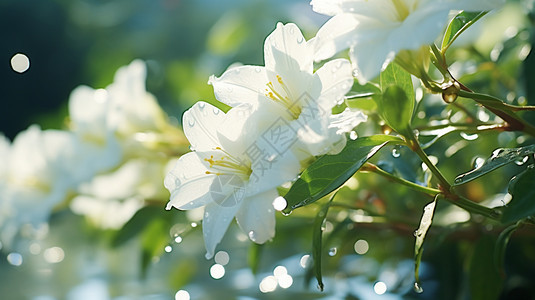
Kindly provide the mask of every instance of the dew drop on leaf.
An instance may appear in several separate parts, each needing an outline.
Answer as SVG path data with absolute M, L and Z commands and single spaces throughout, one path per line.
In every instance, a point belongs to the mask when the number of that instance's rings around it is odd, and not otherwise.
M 515 159 L 515 164 L 520 166 L 527 162 L 529 158 L 530 157 L 526 156 L 520 159 L 516 160 Z
M 392 151 L 392 156 L 395 158 L 399 158 L 401 155 L 399 147 L 394 147 Z
M 337 253 L 337 248 L 333 247 L 334 248 L 329 249 L 328 255 L 331 256 L 331 257 L 336 255 Z

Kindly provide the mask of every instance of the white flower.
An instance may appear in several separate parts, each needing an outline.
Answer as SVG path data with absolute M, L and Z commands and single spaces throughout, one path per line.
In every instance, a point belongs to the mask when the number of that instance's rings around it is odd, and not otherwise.
M 84 183 L 79 187 L 78 192 L 70 204 L 72 211 L 78 214 L 86 216 L 95 225 L 103 229 L 117 229 L 124 225 L 124 223 L 130 219 L 136 211 L 144 205 L 146 199 L 161 199 L 167 196 L 166 191 L 161 188 L 167 169 L 167 159 L 158 159 L 134 158 L 126 162 L 113 172 L 96 176 L 90 182 Z M 171 161 L 176 162 L 175 158 Z
M 349 54 L 357 74 L 359 81 L 363 83 L 376 77 L 380 72 L 395 56 L 400 50 L 415 50 L 434 41 L 444 29 L 449 20 L 448 15 L 453 10 L 485 11 L 496 8 L 504 0 L 360 0 L 312 0 L 311 4 L 316 12 L 328 15 L 334 16 L 322 26 L 313 40 L 315 51 L 315 59 L 319 61 L 331 57 L 341 50 L 350 48 Z
M 87 142 L 88 147 L 99 153 L 100 157 L 101 171 L 117 164 L 124 152 L 128 153 L 140 150 L 138 146 L 139 138 L 144 142 L 148 139 L 147 134 L 161 133 L 171 128 L 167 121 L 167 117 L 152 94 L 147 92 L 145 87 L 146 73 L 146 67 L 144 62 L 140 60 L 134 60 L 132 63 L 117 70 L 114 78 L 114 82 L 104 89 L 95 89 L 85 86 L 79 86 L 71 94 L 69 101 L 69 111 L 72 130 L 80 136 L 83 141 Z
M 30 224 L 35 227 L 47 221 L 52 209 L 65 199 L 68 191 L 74 188 L 77 183 L 87 177 L 87 172 L 78 165 L 80 152 L 80 148 L 76 137 L 70 132 L 55 130 L 41 131 L 39 127 L 34 125 L 17 135 L 12 144 L 8 148 L 4 139 L 0 148 L 2 160 L 0 174 L 0 222 L 1 231 L 0 240 L 9 245 L 23 224 Z
M 172 193 L 166 209 L 176 208 L 183 210 L 193 209 L 204 206 L 203 231 L 208 258 L 212 257 L 216 246 L 221 240 L 234 216 L 240 228 L 256 243 L 264 243 L 275 235 L 275 217 L 272 202 L 278 195 L 276 187 L 296 177 L 301 168 L 297 159 L 290 150 L 280 154 L 260 137 L 255 117 L 252 113 L 253 109 L 250 105 L 239 105 L 225 114 L 217 108 L 204 102 L 199 102 L 183 114 L 184 131 L 194 151 L 181 156 L 174 168 L 165 178 L 164 185 Z
M 305 40 L 299 28 L 294 24 L 283 25 L 279 23 L 276 28 L 267 38 L 264 45 L 264 55 L 265 67 L 259 66 L 240 66 L 229 69 L 219 78 L 212 76 L 208 82 L 213 85 L 215 95 L 218 100 L 232 107 L 242 104 L 249 104 L 257 110 L 262 110 L 267 119 L 256 118 L 259 126 L 267 130 L 277 123 L 288 125 L 289 134 L 286 139 L 296 143 L 291 148 L 303 159 L 316 155 L 337 152 L 345 145 L 345 135 L 336 133 L 337 129 L 331 127 L 331 110 L 338 102 L 342 102 L 346 93 L 351 89 L 353 82 L 350 62 L 344 59 L 339 59 L 328 62 L 314 73 L 313 68 L 313 50 Z M 361 121 L 366 120 L 361 114 Z

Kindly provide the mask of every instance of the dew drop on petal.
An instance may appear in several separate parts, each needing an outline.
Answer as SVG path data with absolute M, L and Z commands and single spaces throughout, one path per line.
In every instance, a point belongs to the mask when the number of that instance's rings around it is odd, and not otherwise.
M 297 41 L 298 45 L 299 44 L 303 43 L 304 39 L 304 37 L 302 36 L 298 36 Z
M 257 236 L 256 232 L 253 231 L 249 231 L 248 234 L 249 239 L 254 242 L 256 241 L 257 237 Z
M 199 105 L 199 107 L 201 110 L 205 108 L 205 103 L 204 102 L 200 102 Z
M 213 113 L 214 115 L 218 115 L 220 112 L 220 110 L 219 109 L 214 107 L 213 109 Z
M 188 120 L 188 124 L 191 128 L 192 127 L 195 125 L 195 119 L 191 117 L 189 117 Z
M 351 131 L 349 135 L 350 139 L 352 140 L 356 140 L 358 137 L 358 135 L 356 131 Z

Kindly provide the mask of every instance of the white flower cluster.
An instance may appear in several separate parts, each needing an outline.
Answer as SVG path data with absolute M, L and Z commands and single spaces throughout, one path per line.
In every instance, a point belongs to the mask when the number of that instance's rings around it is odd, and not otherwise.
M 160 186 L 165 173 L 165 167 L 169 159 L 155 159 L 156 155 L 148 156 L 157 140 L 153 136 L 172 130 L 172 135 L 182 143 L 180 132 L 169 124 L 165 115 L 151 94 L 145 91 L 146 66 L 142 61 L 137 60 L 118 70 L 113 83 L 105 89 L 94 89 L 84 86 L 76 88 L 69 99 L 69 130 L 41 130 L 39 126 L 33 125 L 16 136 L 12 143 L 0 135 L 0 242 L 5 246 L 10 246 L 22 227 L 27 224 L 36 227 L 47 221 L 54 207 L 66 200 L 75 196 L 71 204 L 72 210 L 93 218 L 102 227 L 116 227 L 122 225 L 142 204 L 143 200 L 162 193 Z M 110 199 L 122 201 L 111 203 Z M 135 198 L 135 202 L 125 200 Z
M 264 243 L 275 235 L 274 199 L 280 199 L 277 187 L 296 178 L 313 157 L 325 154 L 337 154 L 346 144 L 345 134 L 367 118 L 361 112 L 348 109 L 340 114 L 332 114 L 333 107 L 342 101 L 353 85 L 354 74 L 361 84 L 377 77 L 399 52 L 417 50 L 434 42 L 447 25 L 450 13 L 461 10 L 476 11 L 490 10 L 501 4 L 502 0 L 312 0 L 311 5 L 316 12 L 332 16 L 320 29 L 313 39 L 306 41 L 296 24 L 278 24 L 275 30 L 266 38 L 264 46 L 264 66 L 242 66 L 230 68 L 220 77 L 211 76 L 209 83 L 213 86 L 216 99 L 232 108 L 226 113 L 206 102 L 199 102 L 183 115 L 184 131 L 193 151 L 181 157 L 173 169 L 165 178 L 165 187 L 172 193 L 167 208 L 186 210 L 204 207 L 203 232 L 208 258 L 212 257 L 234 217 L 242 230 L 256 243 Z M 351 62 L 345 59 L 330 60 L 314 73 L 314 63 L 330 58 L 348 47 Z
M 203 231 L 208 258 L 213 256 L 216 246 L 220 242 L 232 220 L 236 218 L 238 225 L 255 243 L 264 243 L 275 235 L 275 210 L 272 203 L 278 196 L 277 187 L 296 178 L 299 173 L 314 156 L 338 153 L 346 145 L 345 133 L 367 118 L 361 112 L 348 110 L 341 114 L 333 115 L 331 111 L 343 98 L 353 85 L 350 62 L 344 59 L 331 60 L 314 73 L 312 49 L 296 24 L 280 24 L 267 38 L 264 47 L 265 66 L 240 66 L 229 69 L 219 78 L 212 76 L 209 81 L 218 100 L 232 108 L 226 113 L 206 102 L 199 102 L 183 115 L 184 131 L 193 151 L 181 157 L 174 168 L 165 178 L 165 185 L 172 195 L 167 208 L 186 210 L 204 206 Z

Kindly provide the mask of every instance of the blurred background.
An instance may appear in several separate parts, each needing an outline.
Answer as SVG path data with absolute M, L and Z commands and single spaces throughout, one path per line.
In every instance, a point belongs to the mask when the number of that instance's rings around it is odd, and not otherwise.
M 472 284 L 491 287 L 496 284 L 484 276 L 489 270 L 476 263 L 480 258 L 485 262 L 501 229 L 441 202 L 438 229 L 430 231 L 420 272 L 425 293 L 419 294 L 413 290 L 413 235 L 423 208 L 431 199 L 372 175 L 359 173 L 346 184 L 339 196 L 357 209 L 332 208 L 324 228 L 326 235 L 324 261 L 325 291 L 320 293 L 310 271 L 311 231 L 318 206 L 305 207 L 287 216 L 278 215 L 276 239 L 264 246 L 253 245 L 235 225 L 230 228 L 214 259 L 206 261 L 198 214 L 163 210 L 167 198 L 140 209 L 122 230 L 99 229 L 66 207 L 58 207 L 47 225 L 40 228 L 22 251 L 2 253 L 0 259 L 0 299 L 56 300 L 203 299 L 471 299 L 469 288 Z M 147 63 L 147 90 L 156 96 L 160 105 L 178 123 L 184 110 L 200 99 L 215 103 L 212 88 L 206 82 L 211 74 L 219 75 L 232 63 L 263 65 L 263 41 L 279 22 L 294 22 L 302 29 L 306 38 L 311 38 L 327 18 L 313 12 L 307 0 L 114 0 L 2 0 L 0 4 L 0 79 L 2 90 L 0 105 L 0 132 L 10 139 L 36 122 L 44 129 L 65 129 L 69 94 L 79 84 L 102 89 L 112 82 L 115 71 L 138 57 Z M 533 43 L 533 1 L 512 1 L 509 6 L 465 35 L 451 52 L 452 70 L 467 85 L 518 104 L 535 99 L 535 58 L 531 50 Z M 495 148 L 525 145 L 531 141 L 517 133 L 493 133 L 483 136 L 451 134 L 428 150 L 440 160 L 448 179 L 469 170 L 478 159 L 487 158 Z M 535 233 L 528 230 L 516 234 L 506 256 L 508 277 L 499 296 L 503 299 L 535 299 Z M 408 149 L 388 148 L 373 159 L 375 163 L 414 182 L 424 181 L 424 173 L 417 158 Z M 512 166 L 466 186 L 464 193 L 479 201 L 498 201 L 506 194 L 508 181 L 523 166 Z M 427 118 L 448 119 L 460 111 L 445 105 L 438 97 L 426 97 L 420 106 L 416 125 L 425 126 Z M 21 73 L 12 69 L 11 59 L 18 52 L 29 58 L 29 68 Z M 363 135 L 381 132 L 377 126 L 364 124 L 356 131 Z M 383 216 L 370 223 L 369 212 Z M 370 117 L 374 121 L 373 106 L 368 106 Z M 473 106 L 472 114 L 485 114 Z

